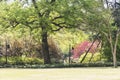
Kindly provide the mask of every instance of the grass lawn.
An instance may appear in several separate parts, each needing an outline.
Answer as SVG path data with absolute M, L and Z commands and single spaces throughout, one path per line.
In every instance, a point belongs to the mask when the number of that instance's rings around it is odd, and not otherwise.
M 120 80 L 120 68 L 115 69 L 113 68 L 61 68 L 59 69 L 0 69 L 0 80 Z

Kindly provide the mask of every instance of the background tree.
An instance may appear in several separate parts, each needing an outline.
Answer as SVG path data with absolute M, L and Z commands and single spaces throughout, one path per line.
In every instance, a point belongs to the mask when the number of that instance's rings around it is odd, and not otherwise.
M 119 31 L 118 23 L 116 23 L 116 20 L 119 21 L 118 18 L 119 17 L 117 13 L 117 16 L 115 13 L 117 12 L 118 14 L 118 5 L 116 5 L 116 1 L 110 2 L 107 0 L 105 0 L 106 2 L 107 7 L 103 5 L 102 4 L 101 8 L 99 8 L 102 12 L 98 15 L 99 17 L 96 17 L 95 20 L 97 20 L 96 23 L 97 21 L 97 25 L 99 27 L 95 28 L 94 25 L 96 26 L 94 23 L 92 25 L 92 22 L 89 24 L 93 26 L 91 29 L 93 29 L 96 33 L 96 31 L 101 33 L 102 36 L 100 37 L 104 37 L 105 35 L 105 38 L 100 38 L 103 39 L 103 41 L 107 39 L 107 43 L 111 44 L 110 45 L 110 48 L 112 49 L 110 49 L 113 56 L 112 60 L 113 59 L 114 68 L 115 67 L 117 67 L 117 63 L 116 54 L 118 41 Z M 115 25 L 111 25 L 113 21 L 114 22 L 115 20 Z M 101 15 L 100 17 L 99 15 L 101 14 Z M 94 18 L 93 20 L 92 21 L 94 21 Z M 102 3 L 103 4 L 103 0 Z M 102 7 L 103 6 L 105 7 Z
M 49 45 L 48 38 L 49 40 L 52 36 L 58 42 L 63 41 L 62 39 L 58 40 L 56 36 L 54 36 L 55 33 L 55 35 L 61 34 L 65 34 L 67 35 L 63 38 L 70 40 L 67 42 L 61 48 L 61 50 L 64 46 L 65 45 L 69 45 L 72 41 L 72 46 L 80 40 L 81 43 L 85 38 L 79 38 L 77 37 L 85 34 L 82 33 L 88 34 L 87 39 L 89 35 L 95 35 L 99 33 L 103 43 L 110 43 L 111 47 L 111 53 L 116 52 L 116 47 L 120 45 L 116 45 L 117 43 L 118 38 L 117 36 L 119 32 L 119 23 L 118 25 L 119 19 L 119 15 L 116 13 L 119 13 L 119 5 L 115 5 L 116 9 L 113 5 L 109 6 L 110 4 L 111 3 L 107 3 L 107 8 L 106 6 L 105 8 L 105 1 L 108 2 L 106 1 L 108 0 L 99 0 L 101 1 L 95 0 L 46 0 L 13 0 L 13 2 L 9 2 L 1 1 L 0 4 L 0 20 L 1 24 L 0 25 L 2 35 L 6 30 L 6 32 L 10 37 L 13 33 L 16 40 L 21 38 L 26 43 L 24 47 L 26 49 L 22 50 L 29 54 L 31 54 L 31 52 L 33 44 L 38 44 L 42 51 L 38 51 L 43 54 L 44 58 L 44 64 L 48 64 L 51 63 L 50 55 L 51 49 Z M 65 48 L 62 50 L 67 52 L 67 49 Z M 72 33 L 75 33 L 75 37 L 72 36 Z M 56 31 L 59 31 L 58 34 L 56 34 Z M 75 39 L 71 40 L 70 38 L 70 37 Z M 113 21 L 115 21 L 115 22 L 112 26 Z M 111 8 L 113 8 L 112 10 L 111 12 Z M 77 38 L 78 40 L 75 40 Z M 108 41 L 105 40 L 107 39 Z M 17 41 L 20 42 L 19 40 Z
M 92 3 L 96 2 L 97 4 L 97 1 L 86 1 L 76 0 L 78 1 L 70 0 L 65 1 L 67 0 L 56 1 L 58 0 L 45 1 L 41 0 L 41 1 L 32 0 L 33 4 L 34 7 L 38 16 L 39 25 L 41 29 L 42 46 L 43 50 L 42 48 L 44 54 L 44 58 L 45 64 L 48 63 L 50 63 L 49 51 L 48 47 L 47 38 L 49 36 L 50 32 L 57 31 L 63 28 L 73 28 L 77 27 L 81 24 L 84 19 L 83 17 L 86 16 L 84 15 L 86 11 L 92 13 L 88 10 L 87 6 L 88 7 L 91 9 L 93 8 Z
M 49 48 L 47 39 L 50 33 L 56 31 L 57 31 L 64 28 L 70 28 L 78 26 L 80 24 L 79 22 L 81 19 L 79 15 L 82 14 L 80 15 L 84 14 L 83 11 L 79 10 L 81 9 L 79 5 L 81 4 L 79 0 L 77 1 L 68 1 L 64 0 L 58 1 L 47 1 L 43 0 L 39 1 L 35 0 L 32 0 L 32 4 L 24 3 L 20 1 L 16 1 L 10 4 L 4 3 L 4 2 L 2 3 L 8 5 L 4 7 L 2 13 L 4 13 L 5 14 L 1 15 L 1 19 L 6 20 L 6 21 L 2 23 L 2 26 L 4 26 L 8 28 L 12 27 L 14 28 L 21 27 L 25 28 L 29 27 L 31 34 L 31 29 L 32 31 L 36 29 L 37 29 L 37 31 L 41 37 L 42 47 L 42 52 L 44 56 L 44 63 L 46 64 L 51 63 L 50 58 L 49 52 Z M 3 7 L 2 5 L 1 7 Z M 40 29 L 40 33 L 39 31 Z
M 110 48 L 112 54 L 113 58 L 112 57 L 113 61 L 114 67 L 117 67 L 117 56 L 116 58 L 117 53 L 117 49 L 118 41 L 119 37 L 118 37 L 120 33 L 119 30 L 119 22 L 118 24 L 119 20 L 119 4 L 118 6 L 119 2 L 118 4 L 116 0 L 115 0 L 111 2 L 110 2 L 107 0 L 106 0 L 107 2 L 107 6 L 108 4 L 107 9 L 108 10 L 110 11 L 109 15 L 110 14 L 108 17 L 108 19 L 104 21 L 108 24 L 105 24 L 107 29 L 106 31 L 103 31 L 103 33 L 106 37 L 110 45 L 111 50 Z M 113 20 L 113 24 L 112 22 Z

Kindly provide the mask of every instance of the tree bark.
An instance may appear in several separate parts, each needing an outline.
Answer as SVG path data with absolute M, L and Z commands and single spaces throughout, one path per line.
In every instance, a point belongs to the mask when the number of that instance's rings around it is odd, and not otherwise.
M 111 38 L 111 34 L 110 36 L 109 41 L 111 47 L 111 51 L 113 56 L 113 64 L 114 68 L 117 68 L 117 62 L 116 53 L 118 40 L 119 32 L 119 28 L 116 34 L 115 40 L 115 44 L 113 45 L 112 41 L 113 42 L 112 36 Z
M 117 62 L 116 53 L 117 52 L 113 53 L 113 62 L 114 68 L 117 68 Z
M 8 55 L 7 50 L 7 46 L 8 44 L 6 39 L 5 44 L 5 56 L 6 62 L 5 62 L 7 65 L 8 61 Z
M 113 60 L 114 68 L 118 67 L 117 66 L 117 62 L 116 53 L 118 40 L 119 32 L 119 28 L 116 34 L 116 38 L 114 47 L 113 56 Z
M 50 54 L 49 54 L 49 45 L 48 45 L 48 39 L 47 39 L 48 36 L 47 36 L 47 31 L 44 31 L 43 29 L 41 37 L 42 37 L 42 53 L 44 58 L 44 64 L 51 64 L 51 60 L 50 60 Z M 44 29 L 44 28 L 43 28 Z
M 112 40 L 110 35 L 109 43 L 110 43 L 111 50 L 113 57 L 113 65 L 116 69 L 117 66 L 117 62 L 116 55 L 116 46 L 115 48 L 116 44 L 116 40 L 115 43 L 115 45 L 112 44 Z
M 39 26 L 42 26 L 40 28 L 42 29 L 41 33 L 42 31 L 41 35 L 42 41 L 42 52 L 44 60 L 44 64 L 50 64 L 51 63 L 49 51 L 48 41 L 47 37 L 48 39 L 48 36 L 47 27 L 39 20 Z M 36 11 L 38 15 L 38 17 L 39 19 L 44 16 L 40 13 L 40 12 L 36 2 L 36 0 L 32 0 L 32 2 Z

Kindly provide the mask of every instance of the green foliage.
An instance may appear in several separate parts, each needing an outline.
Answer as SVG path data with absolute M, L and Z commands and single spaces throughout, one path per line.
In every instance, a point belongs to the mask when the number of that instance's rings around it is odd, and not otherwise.
M 62 52 L 67 54 L 69 50 L 69 48 L 83 41 L 88 39 L 88 37 L 99 32 L 101 36 L 102 42 L 104 42 L 105 43 L 103 52 L 104 52 L 105 59 L 111 60 L 110 48 L 108 44 L 108 41 L 106 41 L 106 34 L 108 37 L 109 33 L 109 29 L 113 32 L 118 28 L 111 26 L 111 23 L 113 23 L 113 18 L 109 18 L 111 15 L 111 11 L 103 8 L 103 3 L 97 0 L 57 0 L 51 4 L 51 0 L 36 0 L 36 4 L 38 8 L 38 10 L 34 8 L 34 4 L 32 2 L 28 3 L 24 3 L 19 1 L 20 0 L 17 0 L 11 3 L 3 2 L 5 1 L 0 2 L 0 29 L 1 45 L 4 45 L 4 40 L 8 40 L 10 44 L 14 43 L 15 40 L 22 43 L 27 43 L 22 45 L 21 53 L 29 55 L 30 54 L 36 54 L 41 53 L 41 46 L 42 42 L 41 38 L 42 39 L 41 33 L 42 34 L 47 31 L 49 39 L 51 36 L 56 45 L 52 44 L 51 48 L 56 50 L 56 47 L 60 48 Z M 30 64 L 29 60 L 33 63 L 38 60 L 37 59 L 33 60 L 31 58 L 24 61 L 27 61 L 25 62 Z M 15 59 L 16 61 L 17 62 L 21 64 L 24 63 L 21 57 L 17 59 Z M 96 61 L 100 58 L 98 54 L 92 61 Z M 119 53 L 119 41 L 118 44 L 118 48 L 117 52 Z M 86 63 L 88 60 L 91 57 L 87 58 L 86 59 Z M 0 61 L 4 63 L 4 59 L 0 59 L 2 60 Z M 10 58 L 11 62 L 15 63 L 13 59 L 13 62 Z M 40 17 L 38 14 L 39 12 L 41 15 Z M 45 30 L 42 30 L 44 26 Z M 37 48 L 38 52 L 35 52 Z M 23 6 L 26 4 L 28 6 Z M 58 31 L 60 32 L 55 32 L 53 31 Z M 58 53 L 60 52 L 58 49 Z M 27 46 L 27 47 L 24 46 L 28 45 Z M 69 29 L 64 29 L 67 28 Z
M 40 64 L 38 65 L 43 64 L 43 59 L 35 58 L 23 57 L 25 58 L 21 57 L 8 57 L 8 63 L 6 64 L 15 65 L 23 65 L 30 64 L 28 65 Z M 6 63 L 6 59 L 3 57 L 0 58 L 0 63 L 1 65 L 5 65 Z
M 101 61 L 101 56 L 100 56 L 101 54 L 98 52 L 93 55 L 92 55 L 92 53 L 88 53 L 84 61 L 84 63 L 91 63 L 92 61 L 93 63 Z M 85 53 L 81 55 L 78 62 L 80 62 L 82 59 L 84 57 Z M 91 57 L 93 58 L 91 59 Z M 90 59 L 92 60 L 90 61 Z M 93 56 L 93 57 L 92 56 Z
M 88 39 L 88 37 L 89 35 L 80 30 L 74 30 L 76 29 L 72 30 L 68 30 L 70 31 L 66 30 L 68 31 L 62 29 L 62 31 L 61 29 L 58 33 L 54 34 L 51 35 L 57 44 L 57 46 L 58 44 L 63 53 L 68 53 L 69 51 L 69 47 L 73 47 L 77 44 L 78 44 L 83 41 Z
M 6 65 L 4 64 L 0 65 L 0 68 L 31 68 L 36 69 L 40 68 L 38 69 L 45 68 L 43 69 L 48 68 L 76 68 L 89 67 L 112 67 L 113 65 L 113 63 L 109 62 L 110 63 L 106 62 L 98 62 L 94 63 L 89 63 L 75 64 L 53 64 L 49 65 L 49 64 L 44 65 L 40 64 L 42 65 L 36 64 L 32 65 L 28 64 L 24 65 L 17 64 L 19 65 L 12 65 L 8 64 Z M 120 63 L 117 64 L 120 65 Z
M 111 50 L 110 46 L 109 48 L 110 44 L 107 42 L 104 43 L 103 53 L 103 57 L 107 60 L 105 61 L 111 62 L 113 60 Z M 118 41 L 117 48 L 117 53 L 116 51 L 117 55 L 116 53 L 117 57 L 116 55 L 118 61 L 120 61 L 120 56 L 119 51 L 120 53 L 119 49 L 120 51 L 120 46 L 119 45 L 120 41 Z M 119 39 L 120 39 L 120 38 L 119 37 Z

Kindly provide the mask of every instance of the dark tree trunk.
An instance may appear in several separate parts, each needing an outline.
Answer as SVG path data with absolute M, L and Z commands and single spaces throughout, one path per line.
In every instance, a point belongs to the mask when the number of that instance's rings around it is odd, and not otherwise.
M 49 49 L 47 38 L 48 37 L 47 30 L 44 24 L 42 23 L 45 23 L 40 21 L 39 26 L 43 26 L 41 27 L 42 31 L 41 37 L 42 39 L 42 52 L 44 60 L 44 64 L 50 64 L 51 62 L 50 58 Z M 32 0 L 32 2 L 36 11 L 38 15 L 39 20 L 42 16 L 43 18 L 43 16 L 40 12 L 36 2 L 36 0 Z
M 44 64 L 50 64 L 51 63 L 49 51 L 49 47 L 47 39 L 48 35 L 47 37 L 47 31 L 44 31 L 43 29 L 42 33 L 41 38 L 42 36 L 42 51 L 44 59 Z

